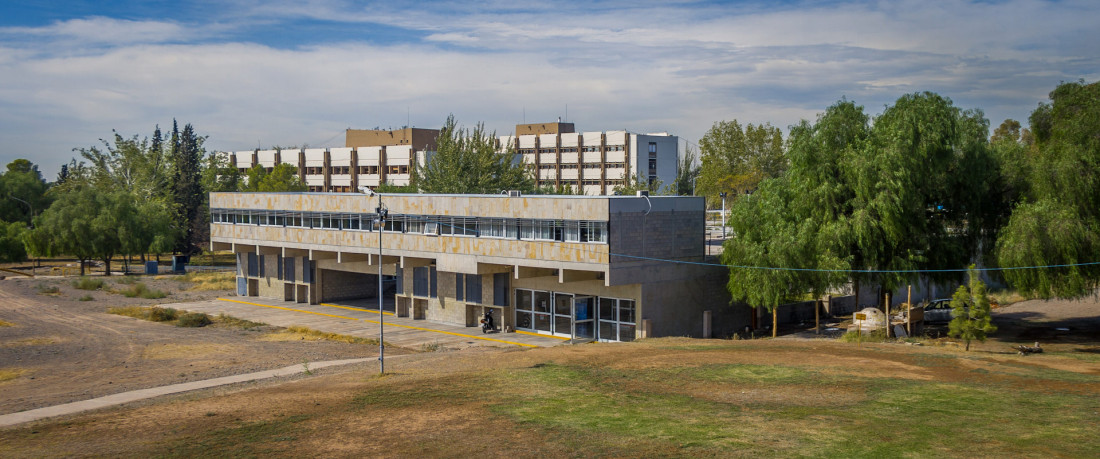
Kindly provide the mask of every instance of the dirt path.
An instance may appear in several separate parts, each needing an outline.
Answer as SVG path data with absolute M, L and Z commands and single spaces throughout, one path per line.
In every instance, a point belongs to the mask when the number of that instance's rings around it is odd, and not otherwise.
M 133 390 L 272 369 L 312 361 L 347 359 L 376 355 L 376 347 L 326 341 L 273 341 L 266 338 L 275 328 L 269 327 L 247 330 L 218 326 L 183 328 L 105 313 L 109 306 L 202 299 L 227 294 L 223 292 L 181 292 L 179 283 L 172 280 L 150 281 L 154 288 L 176 289 L 169 297 L 161 300 L 132 299 L 105 292 L 93 292 L 94 301 L 78 301 L 86 292 L 73 290 L 66 280 L 10 280 L 0 281 L 0 320 L 13 325 L 0 328 L 0 412 L 4 414 L 98 397 Z M 59 287 L 60 293 L 47 295 L 38 292 L 44 287 Z M 387 348 L 388 353 L 400 354 L 407 351 Z

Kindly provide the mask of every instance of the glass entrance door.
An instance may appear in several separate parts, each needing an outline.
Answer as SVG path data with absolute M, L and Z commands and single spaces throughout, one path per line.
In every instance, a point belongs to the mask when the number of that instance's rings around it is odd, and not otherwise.
M 566 337 L 572 337 L 572 324 L 573 318 L 572 309 L 574 296 L 570 294 L 554 293 L 553 320 L 553 334 Z
M 578 296 L 573 298 L 573 315 L 574 319 L 573 330 L 573 339 L 595 339 L 595 308 L 596 302 L 595 298 L 587 296 Z

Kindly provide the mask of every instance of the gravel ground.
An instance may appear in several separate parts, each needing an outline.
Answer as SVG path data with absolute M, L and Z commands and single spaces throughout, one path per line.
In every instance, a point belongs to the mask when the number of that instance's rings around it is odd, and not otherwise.
M 167 298 L 155 300 L 130 298 L 103 290 L 90 292 L 72 288 L 72 278 L 10 278 L 0 281 L 0 320 L 13 325 L 0 328 L 0 413 L 11 413 L 138 389 L 278 368 L 305 362 L 365 357 L 377 354 L 376 346 L 317 340 L 283 341 L 270 339 L 277 328 L 268 326 L 251 329 L 214 325 L 201 328 L 184 328 L 105 313 L 109 306 L 145 305 L 198 301 L 231 295 L 228 291 L 186 291 L 190 285 L 171 276 L 141 277 L 147 287 L 170 292 Z M 106 288 L 125 288 L 119 282 L 121 277 L 106 278 Z M 388 348 L 387 352 L 396 355 L 408 352 L 397 348 Z M 55 287 L 59 293 L 41 293 Z M 86 295 L 93 297 L 91 301 L 79 301 Z

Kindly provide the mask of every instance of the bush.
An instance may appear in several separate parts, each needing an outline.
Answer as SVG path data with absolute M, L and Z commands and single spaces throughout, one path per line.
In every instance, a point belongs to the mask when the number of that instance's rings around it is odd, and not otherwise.
M 93 301 L 94 299 L 95 298 L 90 295 L 87 295 L 87 294 L 77 299 L 80 301 Z
M 178 317 L 178 311 L 172 308 L 164 308 L 155 306 L 148 309 L 148 320 L 159 322 L 164 322 L 176 320 Z
M 266 326 L 267 324 L 260 322 L 256 322 L 238 318 L 221 313 L 216 317 L 216 321 L 223 325 L 233 327 L 245 329 L 251 329 Z
M 116 284 L 131 285 L 137 282 L 137 276 L 124 276 L 119 278 L 115 282 Z
M 176 325 L 180 327 L 202 327 L 212 323 L 210 316 L 204 313 L 191 312 L 180 315 Z
M 887 342 L 888 340 L 883 329 L 879 328 L 872 331 L 864 330 L 859 333 L 852 331 L 847 332 L 839 338 L 840 341 L 849 343 L 864 342 Z
M 72 284 L 74 288 L 84 290 L 97 290 L 101 289 L 104 285 L 104 280 L 96 278 L 92 278 L 85 276 L 83 276 L 78 279 L 74 280 Z
M 143 283 L 137 282 L 130 287 L 122 291 L 123 295 L 130 298 L 137 297 L 148 299 L 156 299 L 165 298 L 168 294 L 165 292 L 160 290 L 150 289 Z
M 54 286 L 38 285 L 38 292 L 41 294 L 58 294 L 60 291 L 58 286 Z

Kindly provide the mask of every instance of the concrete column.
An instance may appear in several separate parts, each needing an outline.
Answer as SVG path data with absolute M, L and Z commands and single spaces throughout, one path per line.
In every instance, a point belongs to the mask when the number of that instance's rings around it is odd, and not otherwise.
M 706 309 L 703 313 L 703 319 L 702 338 L 706 339 L 712 337 L 712 311 Z

